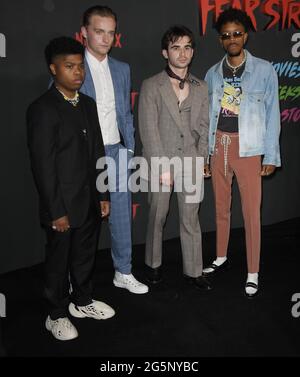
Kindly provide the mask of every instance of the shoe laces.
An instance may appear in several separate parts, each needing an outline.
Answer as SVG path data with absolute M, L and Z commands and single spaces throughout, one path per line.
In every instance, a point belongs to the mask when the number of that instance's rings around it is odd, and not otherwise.
M 129 275 L 123 275 L 124 277 L 125 282 L 133 286 L 137 286 L 141 285 L 141 283 L 135 279 L 135 277 L 131 274 Z

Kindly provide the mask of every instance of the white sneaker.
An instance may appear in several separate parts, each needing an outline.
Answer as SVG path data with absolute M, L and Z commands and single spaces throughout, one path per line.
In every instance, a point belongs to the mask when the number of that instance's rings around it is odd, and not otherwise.
M 112 318 L 115 314 L 115 312 L 113 308 L 112 308 L 108 305 L 104 303 L 99 301 L 93 300 L 94 301 L 90 304 L 85 306 L 77 306 L 71 302 L 69 305 L 69 311 L 71 315 L 77 318 L 82 318 L 86 317 L 91 318 L 98 320 Z
M 143 294 L 148 292 L 148 286 L 142 283 L 135 279 L 135 277 L 131 274 L 123 274 L 117 271 L 116 270 L 114 278 L 113 283 L 116 287 L 128 289 L 131 293 L 139 294 Z
M 78 333 L 77 330 L 67 317 L 59 318 L 55 320 L 52 320 L 49 315 L 46 320 L 45 325 L 47 330 L 52 332 L 53 335 L 56 339 L 64 341 L 66 340 L 70 340 L 78 337 Z

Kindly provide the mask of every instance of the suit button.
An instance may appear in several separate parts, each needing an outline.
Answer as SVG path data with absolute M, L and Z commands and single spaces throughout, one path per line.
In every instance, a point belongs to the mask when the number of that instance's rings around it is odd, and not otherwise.
M 212 135 L 215 135 L 215 132 L 213 132 Z
M 180 137 L 183 138 L 184 137 L 181 133 Z
M 177 149 L 181 151 L 182 149 L 183 148 L 179 148 Z

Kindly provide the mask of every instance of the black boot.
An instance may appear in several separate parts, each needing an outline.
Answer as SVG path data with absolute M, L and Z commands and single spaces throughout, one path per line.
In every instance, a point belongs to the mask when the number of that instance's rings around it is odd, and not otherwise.
M 153 284 L 157 284 L 161 282 L 162 280 L 162 273 L 161 266 L 160 266 L 156 268 L 147 267 L 147 272 L 146 279 L 149 283 Z
M 206 290 L 211 290 L 212 288 L 212 287 L 209 281 L 202 276 L 196 277 L 196 278 L 184 275 L 184 277 L 189 283 L 194 285 L 197 289 Z

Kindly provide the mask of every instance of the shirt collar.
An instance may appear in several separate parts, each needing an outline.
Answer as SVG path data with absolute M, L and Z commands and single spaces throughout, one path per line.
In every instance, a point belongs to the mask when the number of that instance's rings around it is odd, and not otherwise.
M 101 61 L 100 61 L 86 49 L 85 52 L 85 56 L 87 60 L 90 67 L 96 69 L 98 69 L 100 65 L 101 66 L 106 70 L 108 69 L 108 58 L 107 54 L 106 57 Z

